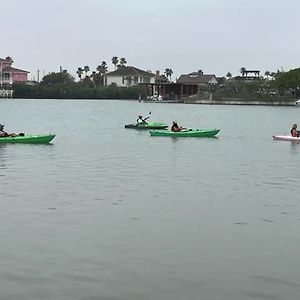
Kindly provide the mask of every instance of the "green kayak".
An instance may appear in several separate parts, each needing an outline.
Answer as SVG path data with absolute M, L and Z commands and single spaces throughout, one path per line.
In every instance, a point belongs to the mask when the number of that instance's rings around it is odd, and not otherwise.
M 54 139 L 55 135 L 53 134 L 49 134 L 47 135 L 28 135 L 12 137 L 0 137 L 0 144 L 3 143 L 24 143 L 33 144 L 44 143 L 48 143 Z
M 150 122 L 143 124 L 144 123 L 136 124 L 129 124 L 125 125 L 125 128 L 138 129 L 165 129 L 169 126 L 164 123 L 160 122 Z
M 169 130 L 150 130 L 150 135 L 153 136 L 158 136 L 177 137 L 213 137 L 221 130 L 217 129 L 198 129 L 192 130 L 194 129 L 190 129 L 186 130 L 183 130 L 178 132 L 174 132 Z

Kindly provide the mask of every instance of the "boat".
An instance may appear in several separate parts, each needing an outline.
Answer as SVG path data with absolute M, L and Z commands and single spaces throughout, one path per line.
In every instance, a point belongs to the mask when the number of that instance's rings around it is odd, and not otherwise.
M 7 137 L 1 137 L 0 140 L 0 144 L 5 143 L 18 143 L 37 144 L 41 144 L 50 143 L 55 137 L 55 135 L 53 134 L 49 134 L 47 135 L 29 135 L 19 136 L 11 137 L 13 136 Z
M 125 125 L 125 128 L 138 129 L 165 129 L 169 126 L 167 124 L 160 122 L 149 122 L 147 123 L 129 124 Z
M 273 138 L 274 140 L 287 141 L 300 141 L 300 137 L 294 137 L 290 135 L 274 135 Z
M 169 130 L 150 130 L 150 135 L 153 136 L 158 136 L 177 137 L 215 137 L 215 135 L 217 135 L 220 130 L 218 129 L 188 129 L 186 130 L 182 130 L 178 132 L 174 132 Z
M 295 107 L 296 106 L 300 106 L 300 99 L 298 99 L 298 100 L 294 102 Z

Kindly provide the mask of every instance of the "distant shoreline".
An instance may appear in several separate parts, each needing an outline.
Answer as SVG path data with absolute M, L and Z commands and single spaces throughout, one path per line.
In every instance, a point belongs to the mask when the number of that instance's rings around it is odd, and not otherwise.
M 196 100 L 191 102 L 187 101 L 183 102 L 189 104 L 196 104 L 215 105 L 246 105 L 265 106 L 295 106 L 293 101 L 258 101 L 234 100 L 230 99 L 232 100 Z
M 185 99 L 182 101 L 174 100 L 150 101 L 146 100 L 142 100 L 142 102 L 147 103 L 160 103 L 181 104 L 189 104 L 208 105 L 243 105 L 264 106 L 295 106 L 293 101 L 252 101 L 227 99 L 228 100 L 197 100 Z
M 142 103 L 165 104 L 179 104 L 214 105 L 238 105 L 259 106 L 295 106 L 294 101 L 253 101 L 226 99 L 228 100 L 197 100 L 193 99 L 175 100 L 170 100 L 152 101 L 140 99 L 99 99 L 81 98 L 67 99 L 69 98 L 64 99 L 58 98 L 0 98 L 0 99 L 7 100 L 57 100 L 62 101 L 66 100 L 71 101 L 85 100 L 100 101 L 116 101 L 114 100 L 121 101 L 134 101 Z

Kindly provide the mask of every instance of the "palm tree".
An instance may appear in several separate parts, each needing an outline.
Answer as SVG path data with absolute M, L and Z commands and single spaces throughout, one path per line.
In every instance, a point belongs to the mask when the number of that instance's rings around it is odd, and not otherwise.
M 107 63 L 104 61 L 102 61 L 101 65 L 97 66 L 97 67 L 96 71 L 97 70 L 99 74 L 105 74 L 107 71 Z
M 76 73 L 77 73 L 78 76 L 81 81 L 81 79 L 82 75 L 84 71 L 83 70 L 81 67 L 79 67 Z
M 4 59 L 12 63 L 14 62 L 12 58 L 13 57 L 8 56 Z
M 241 72 L 243 77 L 244 76 L 246 69 L 247 68 L 243 67 L 240 69 L 240 74 Z
M 166 68 L 164 73 L 168 79 L 169 76 L 170 78 L 170 83 L 171 81 L 171 77 L 173 73 L 173 70 L 170 68 Z
M 127 62 L 125 58 L 120 58 L 120 66 L 123 66 L 127 64 Z
M 87 74 L 90 70 L 89 66 L 84 66 L 84 71 L 87 77 Z
M 96 73 L 96 71 L 92 71 L 92 74 L 89 76 L 93 79 Z
M 98 84 L 101 84 L 99 83 L 103 84 L 103 76 L 107 71 L 107 63 L 104 61 L 102 61 L 101 65 L 97 66 L 98 75 L 97 80 Z
M 112 62 L 115 67 L 115 71 L 116 70 L 118 62 L 119 62 L 119 60 L 117 56 L 115 56 L 112 58 Z
M 267 78 L 268 81 L 269 77 L 269 76 L 272 74 L 268 71 L 267 72 L 266 70 L 265 75 Z

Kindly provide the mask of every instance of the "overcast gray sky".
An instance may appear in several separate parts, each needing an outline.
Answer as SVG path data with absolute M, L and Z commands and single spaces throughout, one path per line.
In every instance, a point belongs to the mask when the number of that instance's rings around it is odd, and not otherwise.
M 92 71 L 104 60 L 108 63 L 109 70 L 114 69 L 110 59 L 114 56 L 126 58 L 127 64 L 146 70 L 159 70 L 163 73 L 166 68 L 172 68 L 174 73 L 173 78 L 201 69 L 206 73 L 222 76 L 230 72 L 234 75 L 238 74 L 241 67 L 266 71 L 288 70 L 299 67 L 300 53 L 299 22 L 300 0 L 153 0 L 149 1 L 139 0 L 0 0 L 1 14 L 1 28 L 0 57 L 11 56 L 15 62 L 15 67 L 30 71 L 29 78 L 37 77 L 37 69 L 42 74 L 59 70 L 60 65 L 75 77 L 77 68 L 88 65 Z

